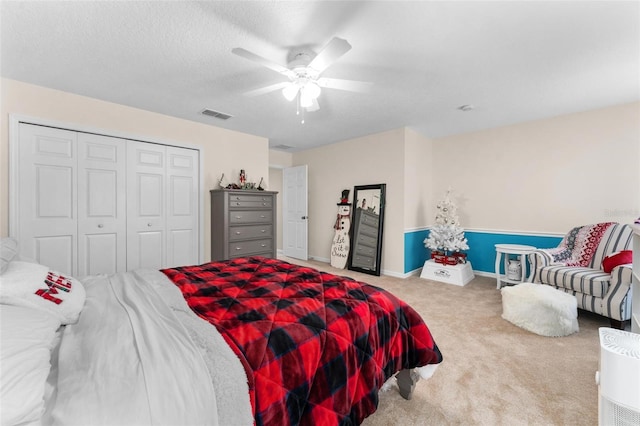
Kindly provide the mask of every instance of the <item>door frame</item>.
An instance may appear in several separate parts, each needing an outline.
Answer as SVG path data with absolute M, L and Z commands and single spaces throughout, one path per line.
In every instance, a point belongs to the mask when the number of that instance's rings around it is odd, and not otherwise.
M 204 165 L 203 146 L 177 141 L 160 139 L 107 129 L 73 123 L 63 122 L 18 114 L 9 114 L 9 140 L 8 173 L 9 177 L 8 200 L 8 228 L 9 236 L 15 239 L 18 235 L 20 215 L 18 209 L 20 196 L 18 186 L 20 145 L 19 140 L 19 127 L 21 123 L 62 129 L 71 131 L 94 134 L 130 140 L 191 149 L 198 151 L 199 161 L 199 174 L 198 179 L 199 191 L 198 202 L 199 206 L 198 211 L 199 216 L 198 220 L 199 226 L 198 241 L 198 254 L 199 264 L 204 263 L 204 208 L 205 202 L 204 179 Z

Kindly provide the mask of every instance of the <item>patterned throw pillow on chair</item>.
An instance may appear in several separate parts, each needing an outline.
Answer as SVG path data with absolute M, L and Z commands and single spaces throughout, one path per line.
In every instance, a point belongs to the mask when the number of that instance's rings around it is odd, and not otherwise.
M 614 268 L 620 265 L 632 263 L 632 250 L 624 250 L 619 252 L 613 253 L 603 259 L 602 264 L 602 270 L 607 273 L 611 273 Z

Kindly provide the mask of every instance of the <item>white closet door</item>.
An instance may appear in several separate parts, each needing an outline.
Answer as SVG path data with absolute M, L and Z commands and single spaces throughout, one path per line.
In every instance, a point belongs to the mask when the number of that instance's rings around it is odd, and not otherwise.
M 196 150 L 168 146 L 166 151 L 167 155 L 167 187 L 167 252 L 166 267 L 173 267 L 197 264 L 199 259 L 198 253 L 199 247 L 199 205 L 198 201 L 199 157 Z
M 165 177 L 166 151 L 166 146 L 128 140 L 127 146 L 127 270 L 141 269 L 162 269 L 166 263 L 166 203 L 165 199 L 166 189 Z
M 126 268 L 126 147 L 125 140 L 117 138 L 83 133 L 78 133 L 78 272 L 79 276 L 124 272 Z
M 77 199 L 76 186 L 77 182 L 76 165 L 77 133 L 70 131 L 20 123 L 19 130 L 20 134 L 18 192 L 13 201 L 19 204 L 18 233 L 20 253 L 64 274 L 77 275 Z

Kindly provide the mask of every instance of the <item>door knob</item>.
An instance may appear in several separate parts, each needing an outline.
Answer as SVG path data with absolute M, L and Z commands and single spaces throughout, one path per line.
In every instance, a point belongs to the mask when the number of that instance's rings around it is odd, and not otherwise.
M 308 216 L 303 216 L 300 218 L 304 220 L 308 219 Z

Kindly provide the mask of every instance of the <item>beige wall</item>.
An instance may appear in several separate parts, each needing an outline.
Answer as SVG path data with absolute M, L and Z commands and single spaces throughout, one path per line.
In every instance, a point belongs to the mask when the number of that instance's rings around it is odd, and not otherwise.
M 433 172 L 434 188 L 445 188 L 450 184 L 455 190 L 460 223 L 466 228 L 564 233 L 573 226 L 604 221 L 631 222 L 640 215 L 640 103 L 624 105 L 434 140 L 433 145 Z M 434 191 L 435 200 L 441 198 L 445 191 Z
M 8 236 L 8 146 L 9 134 L 8 130 L 9 114 L 15 114 L 54 121 L 66 124 L 117 132 L 118 136 L 125 135 L 142 139 L 185 144 L 202 147 L 204 171 L 204 260 L 210 260 L 210 209 L 209 190 L 217 187 L 220 176 L 224 173 L 228 182 L 237 181 L 240 169 L 245 169 L 250 180 L 258 182 L 263 176 L 269 186 L 269 152 L 267 139 L 120 105 L 2 78 L 0 89 L 1 132 L 0 139 L 0 236 Z
M 435 214 L 432 197 L 433 185 L 433 142 L 429 139 L 408 128 L 405 131 L 404 174 L 405 183 L 404 194 L 404 230 L 410 230 L 423 229 L 432 224 Z
M 350 140 L 293 154 L 293 165 L 308 164 L 309 188 L 309 256 L 327 261 L 330 257 L 330 249 L 333 236 L 338 204 L 342 189 L 351 189 L 350 200 L 353 200 L 353 186 L 386 183 L 386 209 L 385 213 L 382 261 L 381 267 L 383 271 L 403 272 L 403 243 L 404 191 L 404 128 L 386 132 Z
M 205 261 L 210 258 L 209 189 L 215 188 L 223 172 L 228 182 L 235 181 L 242 167 L 252 181 L 265 177 L 264 188 L 280 191 L 278 208 L 281 213 L 282 167 L 309 165 L 309 255 L 328 261 L 340 192 L 355 185 L 387 183 L 387 198 L 382 269 L 394 273 L 403 273 L 404 231 L 431 226 L 435 215 L 434 207 L 449 186 L 453 188 L 461 224 L 468 229 L 479 229 L 563 233 L 572 226 L 600 221 L 631 222 L 640 215 L 640 102 L 450 137 L 430 140 L 409 129 L 398 129 L 292 154 L 268 149 L 268 141 L 263 138 L 10 80 L 2 79 L 0 87 L 1 134 L 0 139 L 0 236 L 8 235 L 8 116 L 15 114 L 115 132 L 120 135 L 201 146 L 204 154 L 205 236 Z M 278 248 L 281 248 L 281 218 L 279 214 Z

